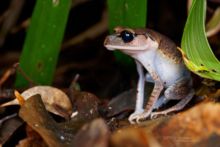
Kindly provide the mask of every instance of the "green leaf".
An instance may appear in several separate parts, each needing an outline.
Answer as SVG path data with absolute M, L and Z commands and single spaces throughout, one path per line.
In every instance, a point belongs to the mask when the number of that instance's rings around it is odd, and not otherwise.
M 71 4 L 71 0 L 37 0 L 33 13 L 31 20 L 31 23 L 28 29 L 27 35 L 25 41 L 20 59 L 20 66 L 24 71 L 27 75 L 29 77 L 37 84 L 48 85 L 52 83 L 54 73 L 60 48 L 64 33 L 65 27 L 67 20 Z M 22 87 L 27 86 L 28 82 L 20 73 L 18 73 L 16 79 L 15 85 L 18 87 Z
M 131 0 L 108 0 L 109 27 L 110 33 L 112 33 L 115 26 L 124 26 L 134 28 L 140 27 L 142 28 L 146 26 L 147 10 L 147 0 L 137 0 L 139 1 Z M 119 62 L 125 63 L 125 64 L 129 65 L 133 62 L 132 61 L 128 56 L 117 51 L 116 50 L 115 55 Z
M 125 26 L 134 28 L 135 27 L 144 27 L 146 26 L 147 8 L 147 0 L 140 0 L 136 1 L 132 0 L 108 0 L 108 4 L 109 20 L 109 28 L 111 33 L 115 27 L 118 26 Z
M 206 0 L 194 0 L 192 4 L 190 12 L 185 26 L 181 44 L 182 52 L 184 61 L 187 67 L 193 72 L 202 77 L 220 81 L 220 63 L 213 53 L 209 45 L 206 35 L 205 28 L 206 4 Z

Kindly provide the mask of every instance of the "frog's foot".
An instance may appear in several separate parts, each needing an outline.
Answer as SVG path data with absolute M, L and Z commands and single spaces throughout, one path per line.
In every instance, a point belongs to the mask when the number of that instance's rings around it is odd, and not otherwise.
M 164 110 L 166 111 L 154 112 L 153 112 L 150 114 L 150 118 L 152 119 L 159 118 L 157 117 L 161 115 L 165 116 L 170 112 L 168 111 Z
M 145 112 L 144 110 L 141 112 L 135 112 L 130 115 L 128 120 L 129 120 L 130 123 L 133 124 L 137 123 L 138 124 L 145 120 L 146 120 L 147 117 L 149 117 L 151 112 Z
M 194 93 L 194 92 L 192 89 L 191 92 L 186 96 L 188 97 L 186 97 L 178 102 L 178 103 L 170 108 L 167 109 L 163 111 L 156 112 L 152 112 L 150 116 L 151 119 L 156 118 L 158 117 L 156 116 L 162 115 L 166 115 L 171 112 L 178 111 L 184 108 L 189 102 L 193 97 Z

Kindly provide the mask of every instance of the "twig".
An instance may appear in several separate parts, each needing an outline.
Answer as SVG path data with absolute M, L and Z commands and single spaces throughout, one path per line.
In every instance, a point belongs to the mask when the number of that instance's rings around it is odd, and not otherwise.
M 10 6 L 7 13 L 7 16 L 4 17 L 7 18 L 3 23 L 2 27 L 0 31 L 0 46 L 2 46 L 4 42 L 5 38 L 5 37 L 8 33 L 11 28 L 13 27 L 16 22 L 21 11 L 24 3 L 24 0 L 12 0 L 10 4 Z
M 32 85 L 38 85 L 31 79 L 30 78 L 22 69 L 19 65 L 19 63 L 15 63 L 17 64 L 14 64 L 14 66 L 21 75 L 30 83 L 30 85 L 34 86 Z
M 62 49 L 66 49 L 70 46 L 72 46 L 80 43 L 88 39 L 91 39 L 96 37 L 100 35 L 107 30 L 107 13 L 108 12 L 104 11 L 101 21 L 96 24 L 80 34 L 80 35 L 77 36 L 72 38 L 73 39 L 67 40 L 67 41 L 63 43 L 62 48 Z
M 20 24 L 19 25 L 12 28 L 11 33 L 16 33 L 21 30 L 24 29 L 25 29 L 29 26 L 30 22 L 30 18 L 29 18 L 25 20 Z
M 9 119 L 10 119 L 17 116 L 17 113 L 13 113 L 15 114 L 9 115 L 5 117 L 0 120 L 0 125 L 1 127 L 2 123 Z
M 11 69 L 7 69 L 6 71 L 0 79 L 0 87 L 2 87 L 2 86 L 5 82 L 6 81 L 8 80 L 6 79 L 10 78 L 8 77 L 14 74 L 16 70 L 14 69 L 16 68 L 9 68 Z

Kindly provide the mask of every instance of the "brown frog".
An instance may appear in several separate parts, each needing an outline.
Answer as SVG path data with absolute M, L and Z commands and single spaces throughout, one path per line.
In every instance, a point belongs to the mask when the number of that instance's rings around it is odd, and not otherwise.
M 175 43 L 165 36 L 154 31 L 149 29 L 135 29 L 119 27 L 115 27 L 115 33 L 106 37 L 104 45 L 108 50 L 119 50 L 135 59 L 137 70 L 139 77 L 137 88 L 136 104 L 135 111 L 130 115 L 129 120 L 132 123 L 143 121 L 149 117 L 154 118 L 160 115 L 165 115 L 171 112 L 180 110 L 184 108 L 187 103 L 191 100 L 194 94 L 194 91 L 192 87 L 192 81 L 190 73 L 185 66 Z M 144 91 L 145 81 L 154 82 L 154 87 L 152 92 L 146 105 L 144 107 Z M 170 100 L 179 100 L 177 104 L 163 111 L 155 112 L 158 108 L 165 104 Z M 148 72 L 145 76 L 144 71 L 144 67 Z M 165 89 L 164 93 L 161 92 Z

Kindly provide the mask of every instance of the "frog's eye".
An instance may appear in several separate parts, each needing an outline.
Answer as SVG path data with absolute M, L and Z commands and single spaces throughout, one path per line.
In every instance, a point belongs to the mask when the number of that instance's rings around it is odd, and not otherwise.
M 119 37 L 121 37 L 125 44 L 126 43 L 131 42 L 134 38 L 134 34 L 126 30 L 121 32 Z

